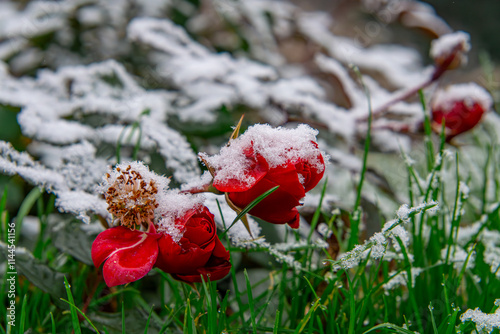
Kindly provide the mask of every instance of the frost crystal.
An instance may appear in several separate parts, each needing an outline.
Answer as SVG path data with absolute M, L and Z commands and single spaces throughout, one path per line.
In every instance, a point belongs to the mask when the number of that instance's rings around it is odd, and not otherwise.
M 406 271 L 402 271 L 398 273 L 394 272 L 389 273 L 392 277 L 388 282 L 383 285 L 383 287 L 387 292 L 387 290 L 391 290 L 397 287 L 402 286 L 406 286 L 408 282 L 408 275 Z M 421 268 L 412 267 L 411 269 L 412 283 L 413 287 L 415 284 L 415 280 L 417 276 L 419 276 L 423 269 Z
M 330 238 L 333 233 L 328 226 L 328 225 L 322 222 L 317 226 L 317 230 L 319 234 L 326 238 Z
M 374 259 L 379 259 L 383 257 L 387 254 L 387 249 L 388 239 L 392 239 L 392 246 L 396 252 L 401 252 L 401 248 L 398 239 L 402 242 L 403 246 L 407 246 L 409 242 L 409 234 L 401 224 L 409 222 L 410 214 L 419 213 L 425 211 L 434 209 L 438 206 L 436 202 L 431 202 L 427 203 L 423 203 L 415 207 L 410 208 L 405 204 L 400 207 L 396 214 L 398 219 L 389 221 L 384 224 L 381 232 L 375 234 L 362 245 L 356 245 L 354 249 L 342 255 L 333 267 L 337 270 L 341 268 L 346 269 L 350 269 L 359 264 L 361 260 L 365 258 L 369 255 Z M 390 253 L 388 260 L 394 259 L 399 257 L 394 253 Z
M 441 250 L 441 258 L 446 259 L 449 250 L 449 260 L 453 265 L 456 270 L 460 271 L 465 263 L 469 253 L 459 246 L 453 245 L 451 249 L 445 248 Z M 475 252 L 473 252 L 469 258 L 467 264 L 466 269 L 470 269 L 474 268 L 475 262 Z
M 176 243 L 181 239 L 183 232 L 182 218 L 191 212 L 199 212 L 203 207 L 203 203 L 206 198 L 202 195 L 181 194 L 176 190 L 170 190 L 166 192 L 159 198 L 158 207 L 155 211 L 158 227 L 157 231 L 169 234 Z
M 498 309 L 493 313 L 490 314 L 484 313 L 478 308 L 474 309 L 469 309 L 460 316 L 460 320 L 463 322 L 470 321 L 474 322 L 478 331 L 480 332 L 485 331 L 483 332 L 492 333 L 493 329 L 500 328 L 500 309 Z

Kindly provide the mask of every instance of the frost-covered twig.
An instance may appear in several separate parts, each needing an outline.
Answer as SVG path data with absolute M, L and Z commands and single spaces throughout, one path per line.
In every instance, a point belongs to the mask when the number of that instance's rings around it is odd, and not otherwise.
M 388 239 L 392 239 L 394 247 L 395 247 L 397 251 L 399 246 L 397 240 L 399 238 L 405 247 L 409 243 L 409 238 L 406 230 L 400 225 L 407 223 L 409 219 L 417 214 L 430 210 L 436 210 L 439 205 L 435 202 L 430 202 L 426 203 L 423 203 L 418 206 L 410 208 L 406 204 L 401 206 L 397 213 L 397 219 L 389 221 L 384 225 L 381 232 L 376 233 L 362 245 L 356 245 L 354 249 L 342 255 L 339 260 L 331 261 L 334 270 L 345 269 L 349 269 L 359 264 L 360 261 L 369 254 L 372 259 L 379 259 L 383 257 L 386 251 Z

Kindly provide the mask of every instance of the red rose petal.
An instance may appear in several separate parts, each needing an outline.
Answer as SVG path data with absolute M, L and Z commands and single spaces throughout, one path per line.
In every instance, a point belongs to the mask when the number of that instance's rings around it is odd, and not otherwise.
M 155 266 L 167 273 L 174 274 L 186 274 L 194 272 L 198 268 L 204 266 L 209 260 L 215 245 L 212 243 L 201 249 L 198 245 L 191 243 L 187 238 L 182 238 L 179 244 L 175 243 L 169 235 L 165 235 L 158 241 L 159 253 Z
M 241 208 L 243 208 L 256 198 L 268 190 L 279 184 L 280 187 L 254 207 L 249 213 L 268 222 L 276 224 L 283 224 L 291 222 L 293 225 L 298 227 L 298 212 L 295 207 L 301 204 L 299 200 L 305 196 L 304 188 L 298 178 L 294 165 L 276 168 L 249 190 L 244 192 L 234 192 L 229 194 L 229 197 L 234 204 Z
M 252 158 L 254 161 L 253 165 L 246 171 L 246 175 L 238 175 L 233 178 L 221 179 L 216 176 L 213 182 L 213 186 L 218 190 L 222 192 L 238 192 L 245 191 L 251 188 L 258 182 L 265 177 L 268 171 L 269 167 L 265 159 L 261 156 L 257 156 Z M 247 181 L 250 176 L 254 181 L 249 183 Z
M 191 283 L 196 282 L 201 282 L 201 278 L 200 275 L 203 275 L 205 281 L 211 280 L 212 281 L 218 280 L 224 278 L 229 272 L 231 268 L 231 264 L 229 260 L 230 256 L 229 252 L 225 248 L 217 237 L 214 243 L 215 245 L 212 255 L 208 261 L 205 266 L 199 268 L 191 274 L 181 275 L 171 275 L 176 279 L 187 282 Z
M 185 231 L 183 237 L 187 239 L 191 242 L 202 247 L 207 244 L 211 243 L 216 235 L 216 228 L 214 222 L 214 217 L 212 213 L 205 207 L 204 207 L 202 212 L 194 215 L 185 223 Z
M 189 283 L 200 282 L 202 281 L 200 275 L 203 275 L 205 281 L 214 281 L 219 280 L 225 277 L 229 272 L 231 268 L 231 263 L 228 261 L 224 261 L 216 266 L 209 267 L 205 267 L 198 269 L 198 274 L 188 275 L 172 275 L 175 279 Z
M 119 226 L 107 230 L 99 234 L 92 246 L 92 259 L 97 268 L 105 261 L 103 268 L 103 276 L 106 283 L 109 287 L 129 283 L 144 277 L 152 268 L 158 256 L 158 245 L 157 240 L 160 236 L 155 233 L 148 233 L 130 229 L 125 227 Z

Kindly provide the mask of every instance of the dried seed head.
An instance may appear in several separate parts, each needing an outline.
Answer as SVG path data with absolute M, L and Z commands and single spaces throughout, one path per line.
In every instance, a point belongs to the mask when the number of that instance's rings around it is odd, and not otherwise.
M 159 191 L 161 192 L 168 186 L 168 179 L 157 175 L 149 171 L 149 169 L 141 163 L 137 162 L 133 162 L 129 164 L 122 164 L 116 167 L 114 171 L 105 175 L 104 180 L 100 190 L 103 193 L 108 204 L 108 210 L 118 221 L 120 225 L 132 228 L 137 225 L 147 226 L 148 222 L 152 222 L 155 217 L 155 209 L 159 206 L 157 198 Z

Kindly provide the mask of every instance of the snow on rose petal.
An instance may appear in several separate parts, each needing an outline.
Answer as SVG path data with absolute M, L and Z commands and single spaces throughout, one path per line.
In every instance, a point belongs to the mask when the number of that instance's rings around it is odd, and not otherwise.
M 206 279 L 208 273 L 216 279 L 220 279 L 227 275 L 231 266 L 229 259 L 229 253 L 224 247 L 220 241 L 216 233 L 216 227 L 213 214 L 204 206 L 199 212 L 194 213 L 190 213 L 180 222 L 184 227 L 184 232 L 183 236 L 177 244 L 170 236 L 165 235 L 160 238 L 158 243 L 159 247 L 159 254 L 155 266 L 164 271 L 171 274 L 175 278 L 187 282 L 201 282 L 200 274 L 204 275 Z
M 209 157 L 205 155 L 203 158 L 214 171 L 213 185 L 218 191 L 226 192 L 233 204 L 242 209 L 263 193 L 276 186 L 280 187 L 263 200 L 248 213 L 274 224 L 286 224 L 297 229 L 299 225 L 299 215 L 296 208 L 307 192 L 316 186 L 323 176 L 325 168 L 325 161 L 322 153 L 318 148 L 316 141 L 317 130 L 303 124 L 294 129 L 282 128 L 273 128 L 268 125 L 257 124 L 249 128 L 246 132 L 236 139 L 231 141 L 229 146 L 223 147 L 219 154 Z

